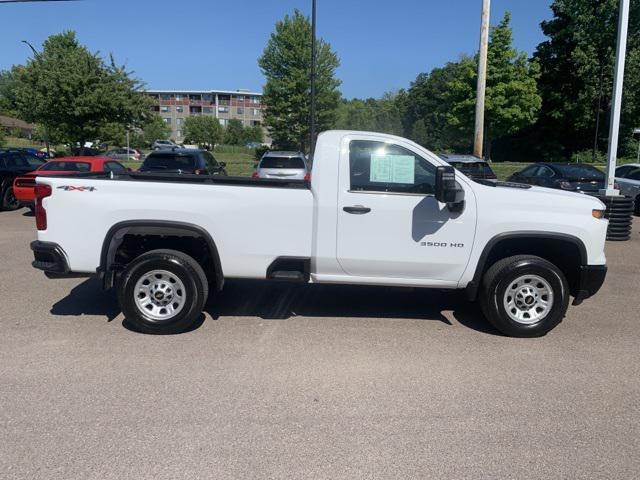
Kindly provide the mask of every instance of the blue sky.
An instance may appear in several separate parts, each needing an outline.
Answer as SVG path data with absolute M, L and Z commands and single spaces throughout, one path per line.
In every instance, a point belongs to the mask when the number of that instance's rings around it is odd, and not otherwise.
M 69 3 L 0 4 L 0 69 L 6 69 L 17 63 L 24 63 L 31 52 L 20 40 L 28 40 L 38 48 L 47 36 L 65 30 L 75 30 L 83 44 L 106 55 L 111 52 L 152 89 L 261 89 L 264 82 L 256 61 L 262 52 L 276 21 L 297 7 L 305 13 L 310 13 L 310 0 L 84 0 Z M 318 0 L 318 34 L 330 42 L 342 61 L 337 75 L 343 82 L 341 90 L 346 98 L 379 96 L 385 92 L 407 87 L 417 74 L 455 59 L 462 53 L 473 53 L 478 46 L 480 0 Z M 531 53 L 543 37 L 538 24 L 551 16 L 550 0 L 492 0 L 492 23 L 498 22 L 507 9 L 511 11 L 516 47 Z

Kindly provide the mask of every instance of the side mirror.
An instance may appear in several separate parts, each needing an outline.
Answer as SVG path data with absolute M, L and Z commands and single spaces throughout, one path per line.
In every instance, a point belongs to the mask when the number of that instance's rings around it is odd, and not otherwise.
M 445 203 L 450 211 L 461 212 L 464 208 L 465 203 L 464 198 L 465 192 L 458 184 L 455 179 L 455 169 L 450 166 L 438 166 L 436 171 L 435 198 L 441 203 Z
M 435 198 L 441 203 L 454 203 L 456 200 L 457 187 L 455 177 L 455 169 L 450 166 L 438 166 L 436 170 L 435 193 Z

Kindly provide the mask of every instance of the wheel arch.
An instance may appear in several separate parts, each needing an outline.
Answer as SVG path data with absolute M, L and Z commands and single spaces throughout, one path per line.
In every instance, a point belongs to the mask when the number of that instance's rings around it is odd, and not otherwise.
M 102 279 L 105 290 L 114 286 L 116 272 L 121 268 L 116 259 L 117 255 L 127 236 L 138 236 L 157 239 L 184 238 L 200 239 L 204 241 L 211 261 L 210 270 L 214 277 L 216 289 L 221 290 L 224 284 L 224 276 L 218 249 L 215 242 L 209 233 L 203 228 L 197 225 L 181 222 L 157 220 L 134 220 L 120 222 L 113 225 L 108 231 L 103 242 L 100 257 L 100 265 L 97 270 L 98 275 Z M 191 254 L 190 250 L 174 245 L 170 247 L 187 254 Z M 162 244 L 162 239 L 157 243 Z
M 572 294 L 578 290 L 578 278 L 580 267 L 588 263 L 587 251 L 583 242 L 573 235 L 553 232 L 528 232 L 511 232 L 496 235 L 486 244 L 479 258 L 473 279 L 466 288 L 468 300 L 475 300 L 485 272 L 496 262 L 504 258 L 521 254 L 535 255 L 548 260 L 562 270 L 568 281 Z

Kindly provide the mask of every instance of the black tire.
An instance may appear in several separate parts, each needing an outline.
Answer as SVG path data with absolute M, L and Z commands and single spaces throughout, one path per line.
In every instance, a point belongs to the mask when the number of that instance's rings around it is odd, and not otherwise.
M 171 250 L 153 250 L 138 257 L 128 265 L 117 281 L 117 293 L 119 304 L 126 319 L 135 329 L 144 333 L 159 334 L 171 334 L 183 332 L 193 325 L 200 317 L 208 296 L 208 282 L 204 271 L 197 261 L 182 252 Z M 173 316 L 163 319 L 153 318 L 152 314 L 143 312 L 143 308 L 138 306 L 136 295 L 146 295 L 140 292 L 136 293 L 136 285 L 139 280 L 153 271 L 164 271 L 169 273 L 172 280 L 183 284 L 184 290 L 181 294 L 182 300 L 178 302 L 178 292 L 183 289 L 175 289 L 176 301 L 173 305 L 182 305 L 180 310 Z M 162 307 L 155 304 L 155 298 L 148 292 L 148 298 L 161 313 Z M 171 284 L 167 281 L 163 284 L 171 287 L 177 284 Z M 162 283 L 163 279 L 156 282 Z
M 20 205 L 16 199 L 13 193 L 13 187 L 9 185 L 5 189 L 2 193 L 1 204 L 0 206 L 2 210 L 9 211 L 14 211 L 20 208 Z
M 520 255 L 503 259 L 491 266 L 484 276 L 480 296 L 480 302 L 482 310 L 487 320 L 501 332 L 508 336 L 526 338 L 543 336 L 554 328 L 563 320 L 568 307 L 570 294 L 567 280 L 562 272 L 553 264 L 539 257 L 527 255 Z M 524 323 L 514 320 L 507 311 L 504 304 L 508 296 L 507 289 L 513 287 L 518 280 L 533 275 L 539 277 L 546 281 L 553 295 L 553 299 L 546 314 L 532 323 Z
M 635 205 L 634 212 L 635 216 L 640 216 L 640 195 L 638 195 L 635 200 Z

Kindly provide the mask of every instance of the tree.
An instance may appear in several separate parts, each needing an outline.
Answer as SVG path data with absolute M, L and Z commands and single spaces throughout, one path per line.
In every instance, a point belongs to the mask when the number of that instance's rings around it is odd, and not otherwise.
M 264 132 L 262 126 L 258 125 L 255 125 L 250 127 L 245 128 L 245 142 L 250 143 L 262 143 L 264 140 Z
M 555 17 L 541 24 L 543 32 L 549 38 L 538 46 L 534 56 L 541 65 L 539 86 L 543 102 L 538 128 L 548 150 L 559 148 L 560 154 L 568 158 L 575 152 L 591 148 L 595 145 L 602 150 L 606 149 L 612 92 L 619 0 L 597 0 L 586 2 L 582 0 L 555 0 L 551 7 Z M 632 139 L 632 130 L 640 124 L 640 0 L 631 0 L 628 52 L 621 129 L 621 150 L 628 149 Z
M 398 94 L 386 93 L 379 99 L 370 98 L 365 100 L 356 99 L 350 100 L 342 100 L 339 105 L 337 112 L 337 116 L 335 127 L 339 129 L 369 131 L 401 135 L 403 134 L 401 104 L 397 100 Z
M 223 132 L 222 127 L 217 119 L 209 116 L 191 116 L 186 118 L 184 126 L 184 134 L 186 143 L 195 143 L 202 147 L 208 147 L 212 148 L 218 143 L 222 142 Z
M 405 133 L 416 141 L 435 150 L 467 150 L 471 148 L 474 127 L 478 58 L 463 56 L 456 62 L 451 62 L 426 74 L 420 74 L 412 84 L 407 94 L 404 122 Z M 539 73 L 537 62 L 530 62 L 524 52 L 518 52 L 512 45 L 512 32 L 510 26 L 510 14 L 506 13 L 501 23 L 491 29 L 488 57 L 487 84 L 485 114 L 485 136 L 487 143 L 487 157 L 493 140 L 508 135 L 512 135 L 536 121 L 541 102 L 536 83 Z
M 149 146 L 157 140 L 161 140 L 168 139 L 171 134 L 171 129 L 165 121 L 157 114 L 153 114 L 148 117 L 142 129 L 142 138 L 145 144 Z M 188 119 L 193 117 L 187 117 Z
M 14 106 L 20 117 L 29 122 L 41 124 L 47 132 L 54 131 L 64 141 L 84 145 L 85 141 L 97 139 L 102 128 L 107 124 L 117 124 L 128 127 L 135 127 L 143 124 L 150 111 L 150 100 L 139 92 L 143 85 L 121 66 L 116 65 L 112 56 L 107 65 L 97 53 L 92 53 L 78 43 L 74 32 L 65 32 L 58 35 L 52 35 L 44 43 L 42 52 L 24 66 L 17 66 L 12 69 Z
M 243 145 L 245 142 L 245 130 L 241 120 L 237 119 L 230 119 L 224 133 L 224 143 L 230 145 Z
M 296 9 L 291 16 L 287 15 L 277 23 L 265 49 L 258 62 L 267 82 L 264 88 L 264 101 L 267 106 L 264 116 L 266 125 L 275 144 L 280 148 L 308 150 L 309 144 L 311 44 L 311 25 L 308 18 Z M 335 113 L 340 97 L 339 86 L 341 82 L 335 78 L 335 72 L 339 64 L 339 59 L 327 42 L 318 38 L 317 45 L 316 91 L 316 122 L 318 131 L 331 128 L 335 120 Z

